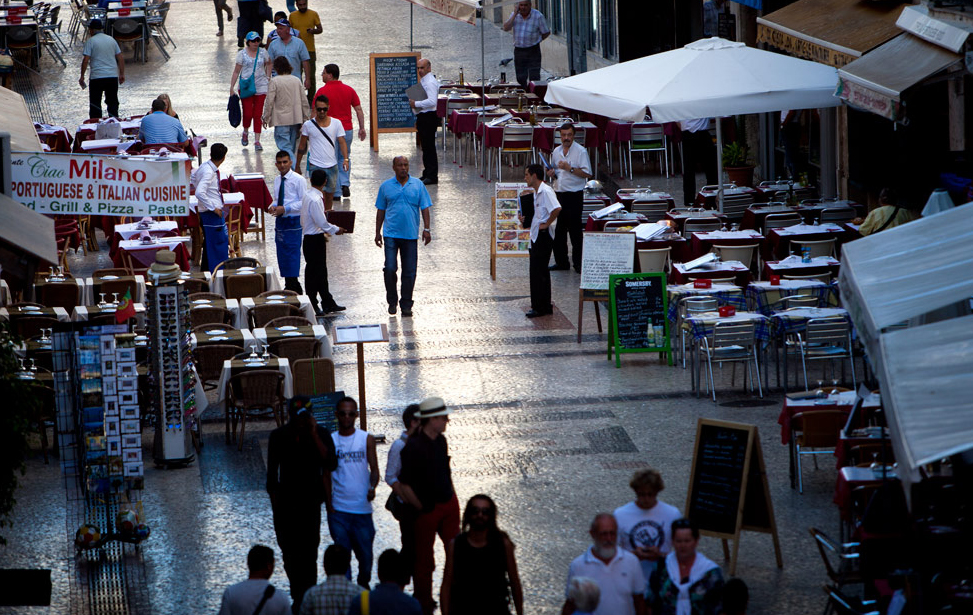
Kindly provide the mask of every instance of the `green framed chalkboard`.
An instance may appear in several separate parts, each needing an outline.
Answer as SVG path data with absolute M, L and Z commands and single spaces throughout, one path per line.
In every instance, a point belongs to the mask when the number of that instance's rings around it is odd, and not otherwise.
M 415 118 L 405 93 L 406 89 L 418 82 L 417 65 L 422 54 L 415 52 L 400 52 L 398 53 L 373 53 L 369 55 L 370 79 L 370 105 L 371 143 L 373 150 L 378 151 L 378 134 L 388 132 L 415 132 Z
M 652 352 L 666 353 L 671 356 L 667 315 L 666 277 L 663 272 L 650 273 L 612 274 L 609 278 L 609 312 L 608 359 L 611 360 L 613 349 L 615 354 L 616 367 L 620 367 L 621 353 Z

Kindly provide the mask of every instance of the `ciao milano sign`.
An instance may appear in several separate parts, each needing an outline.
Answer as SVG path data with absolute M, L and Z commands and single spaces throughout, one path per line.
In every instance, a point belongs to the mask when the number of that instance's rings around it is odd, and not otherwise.
M 26 206 L 44 214 L 94 215 L 107 216 L 185 216 L 189 214 L 189 184 L 191 165 L 190 160 L 128 160 L 108 156 L 17 152 L 11 154 L 11 179 L 12 197 Z

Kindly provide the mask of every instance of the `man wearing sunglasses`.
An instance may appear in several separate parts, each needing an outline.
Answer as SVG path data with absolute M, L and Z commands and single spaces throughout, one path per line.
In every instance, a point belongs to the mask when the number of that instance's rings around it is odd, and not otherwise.
M 372 503 L 379 478 L 375 438 L 366 431 L 357 429 L 355 424 L 359 414 L 356 401 L 350 397 L 343 397 L 336 405 L 335 413 L 339 430 L 331 435 L 338 457 L 338 467 L 332 474 L 332 496 L 328 506 L 328 520 L 329 532 L 336 543 L 354 552 L 359 567 L 357 583 L 368 590 L 370 586 L 375 530 L 372 518 Z
M 303 157 L 307 152 L 309 174 L 319 169 L 327 173 L 327 181 L 323 189 L 325 210 L 332 210 L 333 195 L 338 185 L 338 161 L 336 152 L 340 151 L 342 159 L 342 167 L 346 172 L 348 168 L 348 150 L 342 123 L 328 116 L 330 105 L 326 95 L 318 95 L 315 99 L 313 118 L 304 123 L 301 129 L 301 134 L 297 154 L 297 171 L 300 172 Z

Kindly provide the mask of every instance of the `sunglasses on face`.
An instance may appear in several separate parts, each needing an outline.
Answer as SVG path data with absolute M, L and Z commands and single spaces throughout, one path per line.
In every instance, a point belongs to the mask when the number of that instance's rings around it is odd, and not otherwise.
M 336 414 L 337 416 L 352 417 L 356 416 L 358 412 L 354 411 L 337 411 Z
M 488 507 L 472 507 L 470 511 L 474 514 L 479 514 L 488 515 L 492 510 Z
M 318 112 L 327 112 L 329 109 L 329 107 L 315 107 L 315 110 Z

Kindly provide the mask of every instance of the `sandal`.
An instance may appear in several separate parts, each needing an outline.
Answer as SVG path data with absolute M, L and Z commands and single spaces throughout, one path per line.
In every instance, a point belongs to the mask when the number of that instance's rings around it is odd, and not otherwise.
M 247 132 L 244 132 L 241 139 L 241 143 L 244 147 L 245 146 L 249 145 L 248 134 Z

